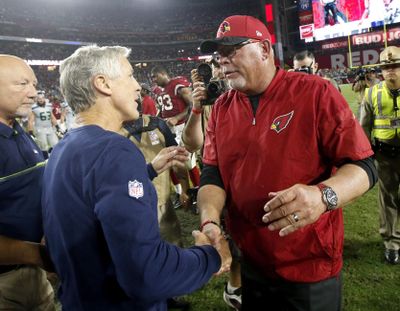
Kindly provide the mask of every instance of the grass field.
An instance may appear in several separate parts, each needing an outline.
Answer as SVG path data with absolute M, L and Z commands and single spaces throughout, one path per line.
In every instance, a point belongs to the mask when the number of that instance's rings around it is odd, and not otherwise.
M 344 208 L 345 226 L 344 267 L 343 271 L 344 287 L 343 293 L 344 299 L 344 311 L 400 311 L 400 266 L 391 266 L 385 263 L 383 257 L 383 246 L 378 231 L 377 186 L 359 199 Z M 222 290 L 227 277 L 213 278 L 204 288 L 184 298 L 192 303 L 191 311 L 220 311 L 229 310 L 222 299 Z M 199 225 L 198 217 L 188 212 L 179 210 L 178 215 L 181 221 L 184 235 L 187 245 L 192 244 L 191 231 Z M 355 96 L 349 85 L 342 85 L 342 91 L 353 111 L 357 110 Z

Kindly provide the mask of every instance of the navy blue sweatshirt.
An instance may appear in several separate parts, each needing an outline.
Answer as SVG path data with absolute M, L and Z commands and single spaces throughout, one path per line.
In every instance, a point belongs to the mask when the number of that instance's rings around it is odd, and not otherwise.
M 28 134 L 24 132 L 20 125 L 15 121 L 12 129 L 0 121 L 0 234 L 15 239 L 34 242 L 40 242 L 43 236 L 41 206 L 41 201 L 42 179 L 45 163 L 41 151 Z
M 54 149 L 47 164 L 44 175 L 44 187 L 42 197 L 44 230 L 49 251 L 61 281 L 59 295 L 64 310 L 138 310 L 143 311 L 166 310 L 166 298 L 190 293 L 205 284 L 219 268 L 221 263 L 219 255 L 213 247 L 205 246 L 182 249 L 161 240 L 157 220 L 157 194 L 150 180 L 157 175 L 151 165 L 147 166 L 140 150 L 126 138 L 115 133 L 104 130 L 97 126 L 83 126 L 69 132 Z

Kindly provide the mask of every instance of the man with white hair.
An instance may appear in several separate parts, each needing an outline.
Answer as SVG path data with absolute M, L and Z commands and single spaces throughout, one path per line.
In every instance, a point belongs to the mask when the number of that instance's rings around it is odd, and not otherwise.
M 275 66 L 270 34 L 262 22 L 251 16 L 235 15 L 226 18 L 220 25 L 215 39 L 205 41 L 200 45 L 203 53 L 217 53 L 220 65 L 232 89 L 219 97 L 212 110 L 206 133 L 203 161 L 204 165 L 198 197 L 198 205 L 201 216 L 201 229 L 211 240 L 221 238 L 220 217 L 223 207 L 227 210 L 225 219 L 228 232 L 241 250 L 242 296 L 242 311 L 257 310 L 291 310 L 336 311 L 341 308 L 341 277 L 343 242 L 343 219 L 341 206 L 361 195 L 375 184 L 376 172 L 371 157 L 373 153 L 369 142 L 342 95 L 327 81 L 313 75 L 285 71 Z
M 57 272 L 61 279 L 60 299 L 64 310 L 80 311 L 85 310 L 141 310 L 145 311 L 166 310 L 166 299 L 189 293 L 204 285 L 214 273 L 225 270 L 231 263 L 225 240 L 211 246 L 208 238 L 197 230 L 193 234 L 197 246 L 183 249 L 161 240 L 157 216 L 157 195 L 151 179 L 174 165 L 184 165 L 188 154 L 182 147 L 174 146 L 162 149 L 150 164 L 146 164 L 142 153 L 130 140 L 118 133 L 124 122 L 136 120 L 139 116 L 137 100 L 141 89 L 133 74 L 133 69 L 128 60 L 130 50 L 124 47 L 108 47 L 86 46 L 78 49 L 69 57 L 63 61 L 60 67 L 60 86 L 65 99 L 76 114 L 76 128 L 71 129 L 54 149 L 45 170 L 43 197 L 43 218 L 46 241 Z

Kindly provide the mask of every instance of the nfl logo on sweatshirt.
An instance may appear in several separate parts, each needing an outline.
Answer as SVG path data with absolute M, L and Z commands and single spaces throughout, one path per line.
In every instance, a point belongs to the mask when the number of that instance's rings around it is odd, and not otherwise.
M 143 184 L 139 182 L 136 180 L 132 181 L 130 181 L 128 182 L 129 196 L 133 197 L 137 199 L 143 197 L 144 193 Z

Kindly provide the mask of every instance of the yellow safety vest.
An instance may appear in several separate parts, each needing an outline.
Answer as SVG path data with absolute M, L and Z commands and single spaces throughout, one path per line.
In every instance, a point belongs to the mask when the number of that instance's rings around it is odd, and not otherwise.
M 385 140 L 390 140 L 395 138 L 395 136 L 400 137 L 400 121 L 399 117 L 394 109 L 393 99 L 392 95 L 385 82 L 384 81 L 379 83 L 368 89 L 366 94 L 366 98 L 369 104 L 372 105 L 374 113 L 374 123 L 372 134 L 376 139 Z M 397 96 L 398 105 L 400 108 L 400 96 Z

